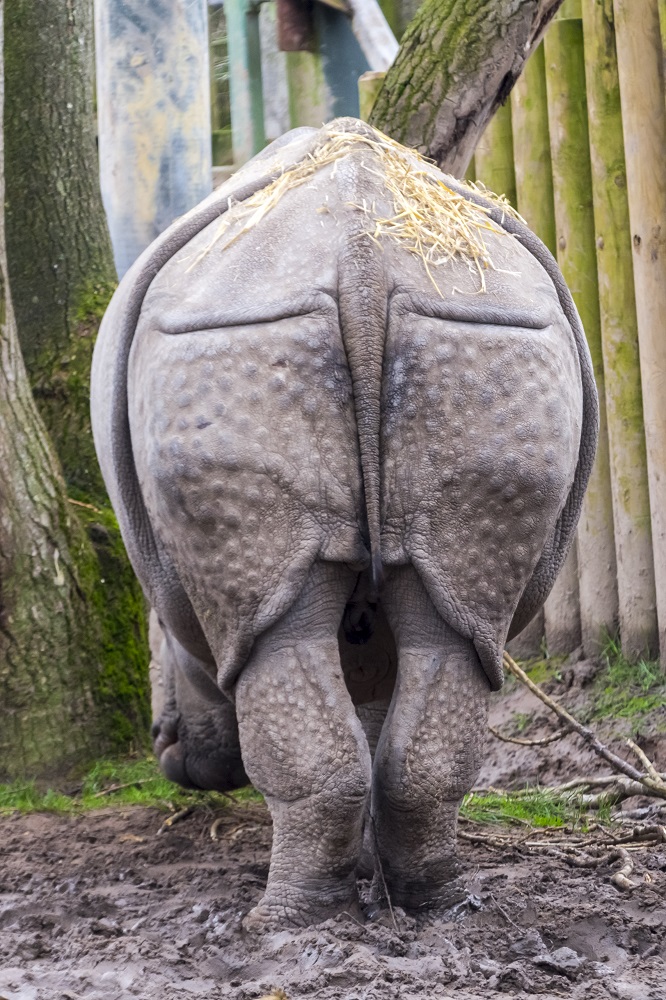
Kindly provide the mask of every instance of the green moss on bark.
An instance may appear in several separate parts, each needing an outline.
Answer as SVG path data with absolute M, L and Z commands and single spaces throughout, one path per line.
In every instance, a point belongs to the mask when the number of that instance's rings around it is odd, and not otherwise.
M 109 504 L 96 457 L 90 423 L 90 371 L 93 348 L 101 320 L 115 287 L 113 282 L 98 282 L 84 287 L 73 310 L 72 331 L 66 350 L 54 349 L 55 345 L 46 346 L 34 360 L 32 372 L 33 394 L 55 445 L 71 495 L 77 499 L 96 504 Z
M 139 584 L 128 562 L 115 516 L 110 509 L 76 507 L 93 547 L 90 554 L 79 562 L 84 587 L 91 607 L 91 618 L 96 624 L 95 644 L 99 664 L 92 688 L 92 696 L 101 715 L 107 718 L 108 752 L 122 752 L 136 745 L 147 745 L 150 722 L 150 694 L 148 672 L 147 607 Z

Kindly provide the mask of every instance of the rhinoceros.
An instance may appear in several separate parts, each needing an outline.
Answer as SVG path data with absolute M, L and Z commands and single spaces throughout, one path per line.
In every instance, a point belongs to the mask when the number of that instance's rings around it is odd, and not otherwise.
M 542 606 L 571 543 L 595 451 L 599 415 L 590 358 L 574 304 L 551 254 L 506 206 L 444 175 L 432 164 L 355 119 L 338 119 L 320 129 L 297 129 L 272 145 L 155 241 L 122 280 L 102 324 L 92 369 L 92 416 L 98 457 L 132 564 L 165 630 L 170 665 L 165 709 L 155 725 L 155 746 L 166 774 L 183 784 L 228 790 L 250 780 L 264 795 L 275 825 L 270 871 L 264 897 L 247 919 L 250 927 L 274 920 L 305 924 L 354 905 L 365 822 L 371 849 L 393 904 L 413 909 L 446 905 L 456 873 L 455 845 L 458 808 L 480 768 L 490 691 L 501 687 L 503 646 Z

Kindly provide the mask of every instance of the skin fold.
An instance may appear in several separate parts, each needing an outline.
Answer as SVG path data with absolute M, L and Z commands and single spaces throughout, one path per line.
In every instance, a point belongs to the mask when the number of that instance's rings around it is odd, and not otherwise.
M 373 236 L 373 218 L 391 218 L 394 210 L 375 151 L 363 143 L 286 193 L 249 228 L 241 203 L 326 142 L 326 130 L 296 130 L 265 151 L 146 251 L 121 283 L 103 323 L 93 365 L 93 426 L 99 458 L 130 558 L 165 632 L 164 707 L 153 731 L 164 773 L 184 785 L 228 789 L 250 780 L 265 796 L 274 821 L 274 843 L 266 895 L 245 921 L 252 928 L 277 920 L 303 925 L 356 905 L 356 878 L 380 865 L 394 904 L 417 910 L 450 903 L 456 876 L 455 844 L 457 812 L 481 765 L 489 692 L 502 684 L 501 655 L 507 636 L 520 630 L 542 605 L 571 544 L 595 449 L 598 413 L 589 357 L 573 302 L 549 253 L 522 225 L 488 204 L 496 229 L 485 236 L 493 266 L 480 293 L 478 273 L 456 258 L 430 272 L 420 257 L 398 241 Z M 372 133 L 367 125 L 342 118 L 334 129 Z

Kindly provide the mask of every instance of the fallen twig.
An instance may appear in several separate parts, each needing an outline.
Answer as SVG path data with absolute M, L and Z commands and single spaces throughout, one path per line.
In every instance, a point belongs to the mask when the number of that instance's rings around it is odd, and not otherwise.
M 170 829 L 172 826 L 188 817 L 188 816 L 194 812 L 195 806 L 191 805 L 175 813 L 166 819 L 164 821 L 158 830 L 156 835 L 160 835 Z
M 596 754 L 606 760 L 613 768 L 652 792 L 655 796 L 666 799 L 666 783 L 650 763 L 647 774 L 643 774 L 632 765 L 612 752 L 601 742 L 593 731 L 582 724 L 531 680 L 506 651 L 504 651 L 503 660 L 505 668 L 518 679 L 537 697 L 585 741 Z
M 492 893 L 489 894 L 497 909 L 501 916 L 510 924 L 515 928 L 522 934 L 523 930 L 509 915 L 500 904 Z
M 144 779 L 140 779 L 125 783 L 112 785 L 96 793 L 91 797 L 95 798 L 99 798 L 117 791 L 123 790 L 127 788 L 138 786 L 154 780 L 153 778 L 148 778 Z
M 626 850 L 622 848 L 618 848 L 614 853 L 615 857 L 611 860 L 615 860 L 618 858 L 624 862 L 622 868 L 611 877 L 611 882 L 618 887 L 629 890 L 634 888 L 635 884 L 630 879 L 634 866 L 633 862 Z
M 217 832 L 219 828 L 224 822 L 227 818 L 223 816 L 215 819 L 210 828 L 210 838 L 214 841 L 220 840 Z
M 491 733 L 501 741 L 527 747 L 544 747 L 560 739 L 567 734 L 569 730 L 563 730 L 542 738 L 533 740 L 524 738 L 508 736 L 501 733 L 498 729 L 489 725 L 488 728 Z

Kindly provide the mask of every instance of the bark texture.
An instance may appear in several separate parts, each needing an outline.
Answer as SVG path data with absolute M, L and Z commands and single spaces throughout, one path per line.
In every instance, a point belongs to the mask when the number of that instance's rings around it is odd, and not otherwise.
M 0 732 L 0 780 L 62 773 L 79 760 L 126 747 L 147 725 L 145 678 L 142 666 L 142 603 L 107 514 L 80 507 L 98 544 L 96 552 L 82 523 L 72 513 L 59 465 L 32 397 L 19 346 L 9 290 L 5 245 L 2 131 L 0 127 L 0 703 L 4 707 Z M 2 0 L 0 0 L 0 113 L 2 106 Z M 120 603 L 109 598 L 119 587 L 124 595 Z
M 83 494 L 80 499 L 102 499 L 104 494 L 91 437 L 88 409 L 90 356 L 99 321 L 115 284 L 115 269 L 99 187 L 94 108 L 94 55 L 91 0 L 70 0 L 66 3 L 43 3 L 38 0 L 12 0 L 5 8 L 6 96 L 5 129 L 6 224 L 9 273 L 19 338 L 36 400 L 63 465 L 68 485 Z
M 399 53 L 387 76 L 372 112 L 371 123 L 406 145 L 414 147 L 436 160 L 440 167 L 457 176 L 463 176 L 478 140 L 496 109 L 506 100 L 528 57 L 539 41 L 563 0 L 507 0 L 500 4 L 492 0 L 425 0 L 402 37 Z

